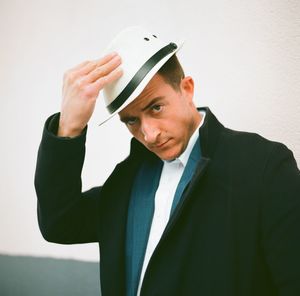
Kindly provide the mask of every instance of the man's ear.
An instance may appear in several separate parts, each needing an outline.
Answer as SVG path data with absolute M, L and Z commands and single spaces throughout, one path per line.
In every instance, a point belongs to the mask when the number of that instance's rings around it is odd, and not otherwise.
M 181 91 L 182 93 L 186 98 L 189 102 L 191 102 L 193 101 L 194 93 L 194 82 L 192 78 L 193 77 L 187 76 L 181 80 Z

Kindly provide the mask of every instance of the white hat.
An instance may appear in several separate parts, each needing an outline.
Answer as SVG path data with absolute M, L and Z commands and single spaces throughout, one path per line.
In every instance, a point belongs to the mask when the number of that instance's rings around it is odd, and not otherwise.
M 123 71 L 123 75 L 115 81 L 107 85 L 103 90 L 104 100 L 105 106 L 109 113 L 108 118 L 105 119 L 100 125 L 122 110 L 134 100 L 143 90 L 152 78 L 167 60 L 181 48 L 183 42 L 179 43 L 171 42 L 170 44 L 159 39 L 156 34 L 151 33 L 140 27 L 129 27 L 118 34 L 109 45 L 105 52 L 116 52 L 121 56 L 122 62 L 121 66 Z

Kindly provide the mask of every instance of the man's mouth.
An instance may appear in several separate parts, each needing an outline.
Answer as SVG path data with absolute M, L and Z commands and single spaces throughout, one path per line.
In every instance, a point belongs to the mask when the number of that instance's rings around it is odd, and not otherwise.
M 155 145 L 154 144 L 154 148 L 159 149 L 163 148 L 169 141 L 170 139 L 167 140 L 161 143 L 159 143 Z

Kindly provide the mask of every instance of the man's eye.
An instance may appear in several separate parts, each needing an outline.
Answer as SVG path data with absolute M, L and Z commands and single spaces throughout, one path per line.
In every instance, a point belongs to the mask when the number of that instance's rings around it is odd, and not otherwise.
M 162 107 L 161 105 L 154 105 L 150 108 L 155 112 L 161 111 Z
M 126 121 L 126 125 L 127 125 L 131 126 L 135 124 L 137 120 L 136 118 L 131 118 Z

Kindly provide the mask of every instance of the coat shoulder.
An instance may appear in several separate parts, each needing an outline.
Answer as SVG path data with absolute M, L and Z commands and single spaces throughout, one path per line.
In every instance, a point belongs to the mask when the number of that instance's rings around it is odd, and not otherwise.
M 236 153 L 237 155 L 241 154 L 245 156 L 248 155 L 252 155 L 252 157 L 265 157 L 270 154 L 274 153 L 292 153 L 286 145 L 282 143 L 268 139 L 256 133 L 251 132 L 239 131 L 227 128 L 224 128 L 221 139 L 221 142 L 225 145 L 229 146 L 233 153 Z

